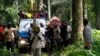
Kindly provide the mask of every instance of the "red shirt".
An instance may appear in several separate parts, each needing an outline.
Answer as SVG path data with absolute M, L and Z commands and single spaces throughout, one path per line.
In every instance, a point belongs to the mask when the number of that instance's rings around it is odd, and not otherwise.
M 3 29 L 4 28 L 0 27 L 0 41 L 3 40 L 3 34 L 2 36 Z

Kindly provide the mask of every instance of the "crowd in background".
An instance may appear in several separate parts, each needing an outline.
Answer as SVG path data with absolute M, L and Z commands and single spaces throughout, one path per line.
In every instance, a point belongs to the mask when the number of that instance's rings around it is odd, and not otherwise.
M 49 54 L 52 54 L 54 49 L 60 50 L 61 49 L 71 43 L 71 34 L 72 30 L 71 26 L 67 23 L 63 21 L 61 21 L 61 25 L 60 27 L 56 25 L 55 25 L 52 27 L 51 28 L 48 24 L 46 28 L 44 27 L 43 23 L 40 23 L 40 27 L 37 27 L 37 31 L 38 30 L 35 34 L 37 35 L 34 35 L 33 24 L 30 24 L 31 28 L 30 26 L 29 33 L 29 39 L 28 37 L 29 42 L 29 46 L 30 48 L 28 49 L 31 49 L 31 55 L 36 56 L 41 56 L 41 51 L 49 52 Z M 6 46 L 7 50 L 12 50 L 10 51 L 14 52 L 14 50 L 15 44 L 18 49 L 18 45 L 17 47 L 19 38 L 18 33 L 18 29 L 13 27 L 12 28 L 12 23 L 10 22 L 9 21 L 5 27 L 0 24 L 0 45 L 2 46 Z M 89 49 L 93 48 L 92 47 L 92 43 L 91 30 L 91 29 L 89 25 L 88 26 L 88 21 L 86 20 L 85 19 L 83 23 L 84 25 L 83 35 L 84 39 L 84 48 Z

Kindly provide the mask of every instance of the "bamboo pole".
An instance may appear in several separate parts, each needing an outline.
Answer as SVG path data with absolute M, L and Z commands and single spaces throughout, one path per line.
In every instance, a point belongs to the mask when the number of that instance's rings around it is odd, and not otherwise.
M 48 0 L 48 19 L 52 18 L 51 17 L 51 11 L 50 0 Z
M 34 34 L 35 36 L 37 31 L 36 24 L 36 17 L 32 17 L 33 19 L 33 28 Z M 35 14 L 37 14 L 33 12 L 35 8 L 34 9 L 35 6 L 34 5 L 35 1 L 34 0 L 30 0 L 31 6 L 32 15 Z

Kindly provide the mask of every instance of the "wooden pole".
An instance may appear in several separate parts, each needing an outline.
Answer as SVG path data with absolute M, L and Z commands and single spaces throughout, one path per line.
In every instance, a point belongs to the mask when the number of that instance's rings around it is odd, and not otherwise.
M 52 18 L 51 17 L 51 11 L 50 0 L 48 0 L 48 19 Z
M 35 1 L 34 0 L 30 0 L 31 5 L 31 9 L 32 13 L 31 11 L 32 15 L 33 16 L 35 14 L 37 13 L 35 12 L 36 13 L 32 12 L 34 11 L 35 7 L 34 5 Z M 35 17 L 31 17 L 33 18 L 33 29 L 35 35 L 37 31 L 36 24 L 36 17 Z

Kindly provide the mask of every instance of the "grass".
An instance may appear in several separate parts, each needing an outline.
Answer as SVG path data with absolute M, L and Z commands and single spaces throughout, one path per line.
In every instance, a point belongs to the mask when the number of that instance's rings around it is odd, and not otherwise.
M 4 48 L 0 49 L 0 56 L 12 56 L 12 53 L 9 51 L 5 49 L 7 48 L 3 47 Z
M 18 49 L 14 48 L 14 53 L 12 53 L 12 52 L 7 50 L 5 46 L 1 48 L 0 49 L 0 56 L 13 56 L 13 54 L 17 54 L 18 53 Z

